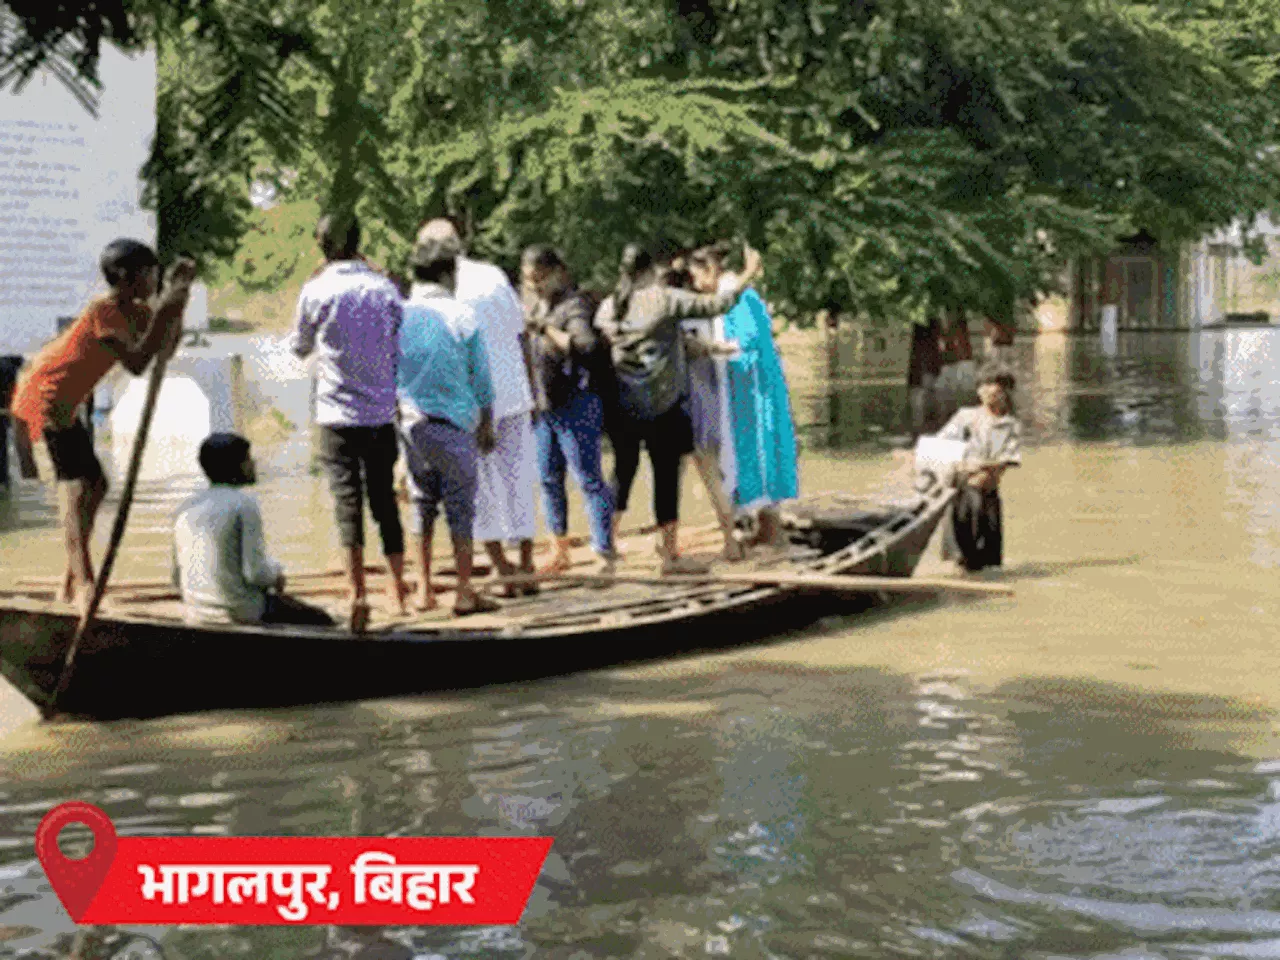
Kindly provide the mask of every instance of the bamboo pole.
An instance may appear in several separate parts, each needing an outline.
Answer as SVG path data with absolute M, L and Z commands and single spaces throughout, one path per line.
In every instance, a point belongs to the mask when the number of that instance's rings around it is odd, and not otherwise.
M 100 605 L 123 538 L 141 466 L 146 440 L 154 414 L 168 359 L 164 354 L 157 356 L 153 364 L 143 411 L 134 442 L 125 483 L 111 533 L 110 540 L 90 600 L 68 649 L 61 674 L 50 705 L 50 710 L 55 712 L 72 675 L 78 650 Z

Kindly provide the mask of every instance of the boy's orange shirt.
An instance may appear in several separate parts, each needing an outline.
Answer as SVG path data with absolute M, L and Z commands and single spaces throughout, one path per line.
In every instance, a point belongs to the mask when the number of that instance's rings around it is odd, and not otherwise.
M 46 430 L 65 429 L 73 425 L 76 411 L 118 361 L 118 357 L 103 341 L 111 338 L 132 346 L 149 329 L 152 319 L 151 307 L 137 303 L 122 305 L 109 295 L 93 301 L 77 319 L 53 341 L 44 347 L 31 363 L 15 390 L 11 408 L 12 415 L 25 423 L 33 440 L 38 440 Z

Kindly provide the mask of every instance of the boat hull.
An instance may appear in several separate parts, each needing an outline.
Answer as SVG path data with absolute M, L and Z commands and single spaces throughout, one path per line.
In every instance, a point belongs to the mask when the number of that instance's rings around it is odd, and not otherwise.
M 55 711 L 60 716 L 97 720 L 137 719 L 214 710 L 275 708 L 375 699 L 527 680 L 757 641 L 798 629 L 836 613 L 854 613 L 878 601 L 873 594 L 841 595 L 788 588 L 740 586 L 734 590 L 674 590 L 666 608 L 639 616 L 605 617 L 576 626 L 571 619 L 515 630 L 450 628 L 353 636 L 336 631 L 253 628 L 191 628 L 136 619 L 97 621 L 78 651 L 75 666 Z M 48 717 L 54 713 L 53 696 L 77 620 L 70 613 L 0 599 L 0 672 Z M 914 571 L 942 517 L 949 497 L 935 498 L 901 521 L 901 531 L 876 531 L 841 550 L 798 567 L 816 572 L 908 576 Z

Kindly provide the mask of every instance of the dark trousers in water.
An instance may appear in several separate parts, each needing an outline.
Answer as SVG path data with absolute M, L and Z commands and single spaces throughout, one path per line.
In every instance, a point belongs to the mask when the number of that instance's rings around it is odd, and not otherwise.
M 943 547 L 943 558 L 949 560 L 959 560 L 969 571 L 979 571 L 989 567 L 1001 567 L 1003 557 L 1002 506 L 998 490 L 985 491 L 967 485 L 960 487 L 952 506 L 951 523 L 947 526 Z

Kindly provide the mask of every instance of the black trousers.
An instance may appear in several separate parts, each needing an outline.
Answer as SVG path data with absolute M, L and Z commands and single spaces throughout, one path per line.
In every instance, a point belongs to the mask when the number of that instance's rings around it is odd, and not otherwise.
M 320 427 L 321 459 L 335 503 L 335 514 L 342 544 L 345 548 L 364 547 L 364 505 L 366 498 L 380 534 L 384 556 L 403 555 L 405 539 L 394 488 L 394 468 L 398 455 L 398 442 L 394 425 L 388 424 L 380 427 Z
M 615 455 L 613 486 L 617 515 L 625 512 L 639 463 L 641 445 L 647 452 L 653 475 L 653 506 L 655 522 L 662 527 L 678 520 L 681 459 L 693 449 L 692 429 L 684 403 L 679 401 L 667 412 L 652 420 L 645 421 L 620 415 L 611 436 Z
M 1002 566 L 1003 552 L 1002 505 L 998 490 L 983 491 L 967 485 L 960 488 L 953 502 L 950 535 L 951 557 L 960 560 L 966 569 L 973 571 Z

